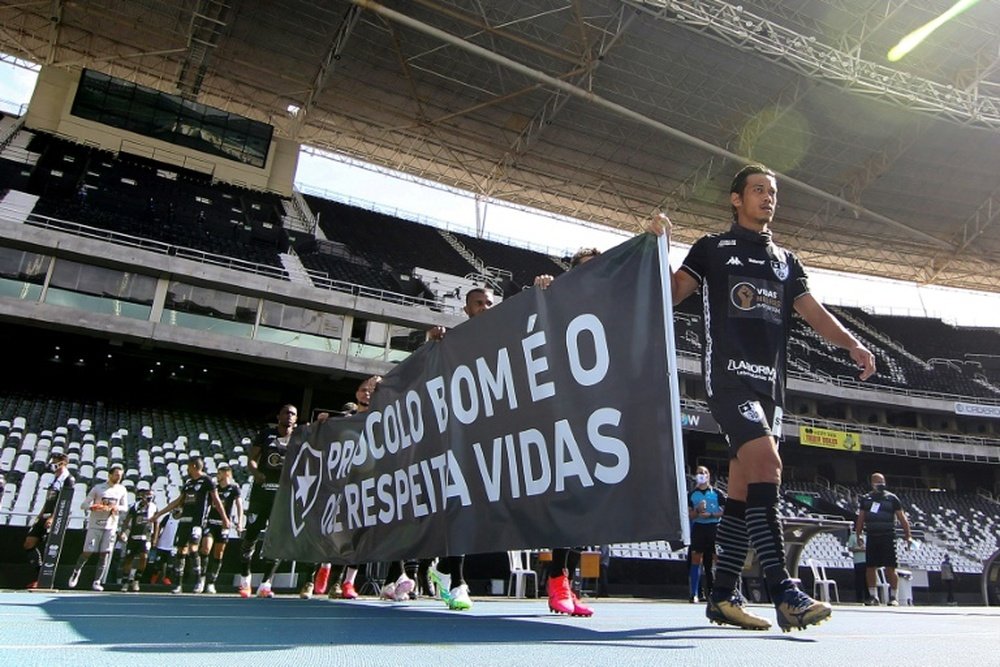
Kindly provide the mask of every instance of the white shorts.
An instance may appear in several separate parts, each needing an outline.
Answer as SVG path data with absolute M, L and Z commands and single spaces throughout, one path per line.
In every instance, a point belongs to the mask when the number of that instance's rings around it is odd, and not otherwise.
M 87 531 L 84 544 L 84 551 L 88 553 L 99 553 L 110 552 L 114 546 L 116 534 L 115 531 L 111 531 L 98 528 L 92 528 Z

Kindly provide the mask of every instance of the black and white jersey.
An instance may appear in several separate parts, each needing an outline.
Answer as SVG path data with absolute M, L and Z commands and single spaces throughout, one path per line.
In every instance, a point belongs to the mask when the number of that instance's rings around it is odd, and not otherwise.
M 757 233 L 734 224 L 728 232 L 704 236 L 692 246 L 681 268 L 700 284 L 703 304 L 703 367 L 708 396 L 712 397 L 715 388 L 734 382 L 742 383 L 758 394 L 771 397 L 777 405 L 783 406 L 784 399 L 787 341 L 795 300 L 809 291 L 805 270 L 794 254 L 775 245 L 769 233 Z
M 262 488 L 276 491 L 279 486 L 281 472 L 287 450 L 289 436 L 280 437 L 277 428 L 268 428 L 260 432 L 253 444 L 261 449 L 257 461 L 258 470 L 264 475 L 265 479 Z
M 217 491 L 221 502 L 226 512 L 226 516 L 232 519 L 233 515 L 233 507 L 237 499 L 241 498 L 241 492 L 239 486 L 234 483 L 231 483 L 226 486 L 217 485 Z M 215 524 L 222 524 L 222 519 L 219 515 L 217 510 L 212 505 L 209 515 L 208 522 Z
M 64 469 L 59 477 L 55 478 L 52 483 L 46 490 L 45 500 L 40 514 L 44 517 L 52 515 L 54 511 L 59 495 L 63 488 L 73 488 L 75 480 L 69 472 Z
M 123 524 L 123 530 L 129 534 L 129 539 L 134 540 L 148 540 L 152 537 L 155 525 L 152 519 L 157 510 L 156 505 L 150 501 L 146 502 L 136 501 L 129 509 Z
M 205 474 L 196 479 L 188 479 L 180 490 L 183 497 L 182 514 L 182 519 L 191 520 L 194 525 L 204 525 L 210 505 L 210 494 L 216 487 L 215 481 Z
M 866 533 L 871 536 L 888 535 L 893 535 L 895 531 L 895 519 L 896 512 L 902 509 L 902 504 L 896 494 L 883 490 L 873 492 L 862 497 L 859 502 L 859 508 L 866 512 L 864 525 Z

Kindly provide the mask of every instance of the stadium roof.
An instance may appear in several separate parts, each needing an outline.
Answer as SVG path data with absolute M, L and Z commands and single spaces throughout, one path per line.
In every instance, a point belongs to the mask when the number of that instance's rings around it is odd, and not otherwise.
M 1000 291 L 1000 2 L 985 0 L 944 25 L 902 61 L 890 65 L 884 54 L 904 36 L 949 9 L 953 0 L 744 0 L 738 5 L 716 0 L 386 0 L 382 5 L 362 0 L 136 0 L 1 1 L 0 51 L 55 67 L 88 67 L 275 124 L 278 135 L 488 196 L 618 228 L 633 229 L 657 206 L 670 210 L 678 239 L 689 242 L 726 224 L 729 180 L 745 158 L 764 162 L 782 174 L 776 232 L 780 242 L 798 251 L 809 265 L 950 286 Z

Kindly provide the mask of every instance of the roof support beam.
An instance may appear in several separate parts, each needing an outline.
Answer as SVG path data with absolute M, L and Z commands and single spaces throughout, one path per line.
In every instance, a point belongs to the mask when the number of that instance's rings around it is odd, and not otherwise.
M 660 20 L 680 25 L 738 49 L 752 52 L 807 76 L 819 78 L 843 86 L 854 92 L 877 97 L 909 109 L 936 115 L 956 123 L 995 129 L 1000 128 L 1000 98 L 987 95 L 977 89 L 962 90 L 867 61 L 819 42 L 814 37 L 802 35 L 721 0 L 622 0 Z
M 562 80 L 474 44 L 370 0 L 351 0 L 355 3 L 387 19 L 424 33 L 486 59 L 500 64 L 531 79 L 539 81 L 550 87 L 586 101 L 618 115 L 644 125 L 676 140 L 737 162 L 750 162 L 747 158 L 693 136 Z M 869 210 L 855 203 L 788 176 L 782 176 L 783 182 L 824 201 L 830 201 L 843 206 L 859 215 L 904 231 L 909 235 L 939 248 L 950 248 L 949 244 L 929 234 L 893 219 Z

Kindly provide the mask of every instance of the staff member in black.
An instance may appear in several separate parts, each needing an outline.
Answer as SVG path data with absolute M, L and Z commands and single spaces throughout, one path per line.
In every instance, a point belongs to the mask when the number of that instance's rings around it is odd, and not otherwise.
M 248 467 L 254 480 L 249 499 L 247 514 L 247 525 L 241 547 L 242 570 L 238 588 L 240 596 L 244 598 L 250 597 L 250 571 L 253 557 L 261 542 L 261 533 L 266 529 L 280 484 L 280 477 L 289 442 L 297 422 L 298 413 L 295 405 L 285 404 L 279 410 L 276 426 L 265 428 L 256 437 L 249 456 Z M 281 562 L 276 560 L 271 560 L 266 563 L 267 570 L 257 592 L 258 597 L 273 597 L 271 581 Z
M 68 456 L 63 453 L 55 453 L 50 456 L 48 466 L 54 476 L 53 481 L 46 491 L 45 499 L 42 509 L 30 527 L 22 547 L 27 552 L 29 563 L 33 566 L 35 576 L 27 588 L 35 588 L 43 560 L 40 545 L 44 547 L 53 521 L 56 504 L 63 488 L 72 488 L 75 480 L 68 470 Z
M 678 304 L 700 288 L 703 302 L 703 372 L 709 408 L 729 441 L 729 497 L 717 534 L 717 543 L 732 545 L 719 555 L 715 585 L 705 613 L 712 622 L 759 630 L 770 628 L 770 622 L 747 611 L 737 584 L 748 546 L 752 543 L 762 566 L 780 627 L 785 631 L 817 624 L 831 615 L 830 605 L 814 600 L 797 588 L 785 566 L 782 529 L 778 508 L 782 463 L 778 448 L 785 383 L 785 361 L 793 311 L 829 342 L 848 351 L 864 381 L 875 372 L 875 357 L 811 295 L 805 270 L 795 255 L 773 243 L 770 227 L 777 207 L 777 185 L 774 173 L 762 165 L 747 165 L 735 175 L 729 192 L 734 221 L 728 232 L 704 236 L 692 246 L 680 270 L 670 272 L 673 304 Z M 651 227 L 657 234 L 670 227 L 670 221 L 662 213 Z
M 890 588 L 888 605 L 897 606 L 898 577 L 896 571 L 898 564 L 895 537 L 895 522 L 897 518 L 903 529 L 908 549 L 911 542 L 911 528 L 900 500 L 896 495 L 886 490 L 885 476 L 877 472 L 871 475 L 872 492 L 862 497 L 859 502 L 859 511 L 854 533 L 860 538 L 865 533 L 866 578 L 869 594 L 865 604 L 871 606 L 879 605 L 877 594 L 877 568 L 884 567 Z

